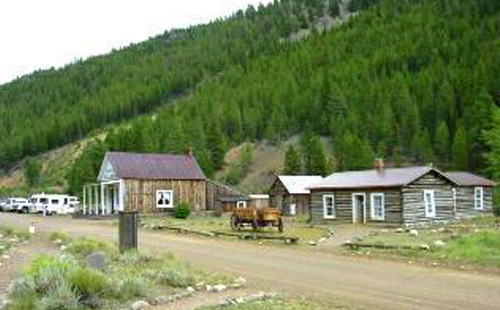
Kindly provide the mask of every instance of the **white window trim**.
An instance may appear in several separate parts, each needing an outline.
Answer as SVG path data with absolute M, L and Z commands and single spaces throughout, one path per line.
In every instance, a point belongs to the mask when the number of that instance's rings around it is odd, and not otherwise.
M 323 215 L 325 219 L 335 219 L 336 215 L 335 206 L 335 202 L 334 195 L 323 195 Z M 333 215 L 328 215 L 327 213 L 327 209 L 326 202 L 327 198 L 331 198 L 332 199 L 332 203 Z
M 452 200 L 453 210 L 453 214 L 456 215 L 457 213 L 457 190 L 456 188 L 452 188 Z
M 484 208 L 484 191 L 483 187 L 475 187 L 474 190 L 474 209 L 477 210 L 483 210 Z M 479 205 L 478 203 L 477 194 L 478 190 L 480 192 L 480 196 Z
M 173 190 L 158 190 L 157 189 L 155 198 L 156 206 L 159 209 L 172 209 L 174 206 L 174 202 L 173 204 L 174 199 L 174 195 Z M 161 206 L 158 203 L 158 196 L 159 192 L 168 193 L 169 191 L 170 195 L 170 204 Z
M 357 217 L 357 209 L 355 205 L 355 197 L 358 196 L 363 197 L 362 219 L 362 223 L 366 223 L 366 193 L 364 192 L 359 192 L 355 193 L 352 193 L 351 197 L 352 203 L 351 202 L 352 212 L 352 223 L 356 223 L 355 220 Z
M 247 206 L 247 205 L 246 201 L 237 201 L 237 209 L 244 208 L 248 207 Z
M 371 211 L 371 219 L 374 220 L 384 221 L 385 219 L 385 197 L 384 193 L 371 193 L 370 197 Z M 381 204 L 382 212 L 382 216 L 376 216 L 374 206 L 375 208 L 374 199 L 376 197 L 381 197 Z
M 436 208 L 435 195 L 434 190 L 424 190 L 423 195 L 423 199 L 425 215 L 427 217 L 436 217 Z M 427 194 L 431 194 L 432 199 L 431 201 L 433 212 L 431 213 L 429 213 L 427 207 L 426 198 Z

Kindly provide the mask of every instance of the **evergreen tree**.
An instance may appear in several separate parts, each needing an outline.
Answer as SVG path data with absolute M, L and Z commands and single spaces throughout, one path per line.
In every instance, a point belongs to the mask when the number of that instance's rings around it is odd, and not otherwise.
M 455 169 L 467 170 L 469 166 L 469 154 L 466 135 L 464 129 L 460 125 L 456 131 L 453 141 L 452 148 L 452 161 Z
M 219 126 L 215 120 L 211 125 L 207 134 L 207 146 L 210 151 L 211 166 L 216 169 L 221 168 L 224 160 L 225 152 L 224 142 L 222 133 Z
M 39 184 L 41 180 L 41 168 L 39 162 L 31 158 L 29 158 L 26 162 L 24 169 L 24 174 L 25 180 L 28 186 L 31 187 L 38 186 L 41 184 Z
M 321 140 L 315 137 L 311 144 L 311 153 L 310 151 L 311 162 L 310 166 L 307 170 L 307 173 L 311 175 L 319 175 L 323 176 L 326 175 L 326 160 L 325 156 L 323 152 L 323 148 Z
M 446 163 L 448 159 L 449 156 L 450 140 L 448 128 L 445 121 L 441 121 L 438 127 L 437 128 L 435 139 L 435 148 L 437 151 L 438 158 L 442 163 Z
M 299 174 L 300 170 L 300 162 L 299 157 L 293 145 L 290 145 L 287 149 L 285 156 L 284 165 L 284 169 L 283 173 L 287 175 L 295 175 Z

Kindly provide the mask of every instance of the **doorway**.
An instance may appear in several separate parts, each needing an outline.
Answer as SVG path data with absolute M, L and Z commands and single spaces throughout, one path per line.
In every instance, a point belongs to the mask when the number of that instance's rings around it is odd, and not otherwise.
M 366 194 L 364 193 L 353 193 L 352 196 L 352 215 L 353 223 L 365 223 L 366 221 L 366 216 L 365 218 L 366 210 Z

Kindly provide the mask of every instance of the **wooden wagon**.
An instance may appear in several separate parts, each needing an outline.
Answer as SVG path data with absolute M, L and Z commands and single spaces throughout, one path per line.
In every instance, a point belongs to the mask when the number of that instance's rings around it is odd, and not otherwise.
M 283 223 L 282 216 L 280 211 L 274 208 L 266 208 L 262 209 L 250 208 L 243 208 L 239 209 L 235 209 L 231 217 L 231 226 L 233 230 L 240 230 L 246 226 L 251 226 L 255 232 L 263 227 L 278 227 L 279 232 L 283 232 Z

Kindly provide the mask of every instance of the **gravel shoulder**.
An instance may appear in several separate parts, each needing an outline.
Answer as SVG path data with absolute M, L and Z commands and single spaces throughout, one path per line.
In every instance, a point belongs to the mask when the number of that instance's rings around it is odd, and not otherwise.
M 139 231 L 140 247 L 159 253 L 171 252 L 198 267 L 210 270 L 240 275 L 248 279 L 253 287 L 257 290 L 309 295 L 315 298 L 372 309 L 440 309 L 444 310 L 467 309 L 497 309 L 500 299 L 498 292 L 500 285 L 500 277 L 493 275 L 425 267 L 411 266 L 396 262 L 344 256 L 319 252 L 298 251 L 279 247 L 265 247 L 254 244 L 177 236 L 160 232 Z M 117 228 L 94 221 L 72 220 L 65 218 L 43 218 L 11 214 L 0 214 L 0 220 L 20 228 L 26 228 L 33 219 L 37 222 L 38 231 L 64 231 L 73 236 L 87 236 L 113 242 L 117 240 Z

